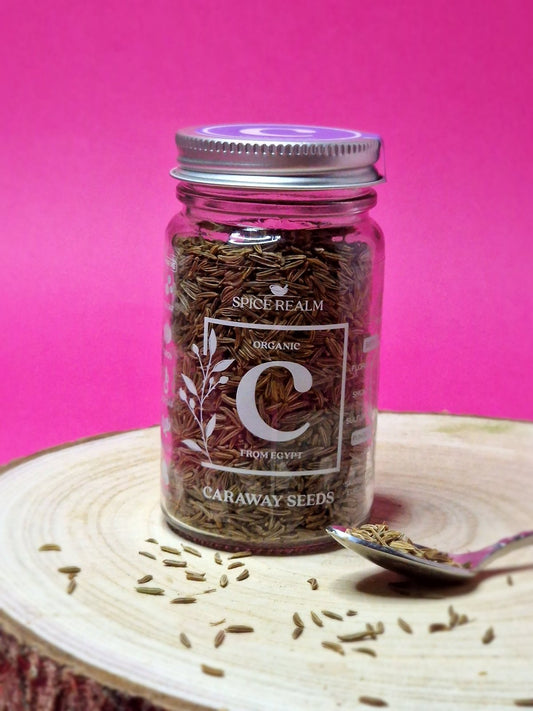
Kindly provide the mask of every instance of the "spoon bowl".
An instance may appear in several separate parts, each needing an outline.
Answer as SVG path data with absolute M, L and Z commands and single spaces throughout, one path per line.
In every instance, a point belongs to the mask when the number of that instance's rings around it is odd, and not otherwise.
M 458 583 L 472 580 L 486 565 L 497 557 L 515 550 L 519 547 L 533 543 L 533 531 L 524 531 L 513 536 L 504 538 L 491 545 L 477 551 L 459 554 L 447 554 L 452 563 L 439 562 L 414 555 L 374 541 L 365 540 L 352 533 L 350 529 L 342 526 L 331 525 L 326 528 L 326 532 L 339 543 L 345 547 L 364 557 L 377 565 L 409 577 L 423 578 L 437 582 Z M 431 549 L 419 544 L 415 544 L 422 551 Z

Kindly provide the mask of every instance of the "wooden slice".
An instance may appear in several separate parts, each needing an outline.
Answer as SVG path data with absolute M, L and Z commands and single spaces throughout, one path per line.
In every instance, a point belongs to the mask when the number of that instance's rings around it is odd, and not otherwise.
M 235 559 L 195 545 L 201 557 L 183 549 L 188 545 L 164 524 L 159 507 L 159 430 L 155 428 L 86 441 L 14 463 L 0 475 L 0 710 L 28 709 L 154 709 L 310 710 L 354 709 L 381 698 L 393 709 L 502 709 L 533 695 L 531 664 L 533 621 L 533 548 L 524 548 L 496 561 L 475 583 L 451 588 L 427 588 L 411 584 L 344 549 L 318 555 L 242 558 L 243 566 L 229 568 Z M 415 541 L 456 552 L 482 547 L 501 537 L 533 527 L 533 424 L 433 415 L 379 415 L 376 500 L 372 519 L 406 532 Z M 378 630 L 381 621 L 385 631 L 362 641 L 346 642 L 338 639 L 372 627 Z M 144 585 L 164 590 L 160 596 L 135 591 L 146 574 L 153 578 Z M 187 567 L 166 566 L 164 559 L 186 561 Z M 162 551 L 160 545 L 181 549 L 180 555 Z M 457 612 L 466 624 L 448 625 Z M 39 550 L 43 544 L 56 544 L 61 550 Z M 69 566 L 81 569 L 69 580 Z M 186 578 L 191 571 L 199 574 L 200 581 Z M 195 602 L 171 601 L 194 596 Z

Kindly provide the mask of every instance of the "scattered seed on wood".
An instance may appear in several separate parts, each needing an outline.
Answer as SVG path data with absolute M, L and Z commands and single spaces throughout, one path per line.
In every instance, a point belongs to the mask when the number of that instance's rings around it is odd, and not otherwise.
M 429 625 L 428 630 L 431 633 L 444 631 L 448 631 L 450 629 L 449 626 L 443 623 L 433 623 Z
M 292 618 L 294 623 L 296 627 L 304 628 L 304 624 L 298 612 L 295 612 Z
M 236 578 L 237 581 L 241 581 L 246 579 L 249 577 L 249 573 L 248 569 L 244 569 Z
M 214 559 L 216 564 L 222 565 L 222 557 L 220 553 L 220 552 L 217 551 L 214 555 Z
M 205 582 L 205 573 L 199 573 L 191 571 L 186 571 L 186 576 L 187 580 L 199 582 Z
M 450 628 L 452 628 L 456 626 L 459 622 L 460 617 L 459 615 L 454 609 L 452 605 L 450 605 L 448 609 L 449 619 L 449 624 Z
M 328 610 L 321 610 L 322 614 L 327 617 L 331 619 L 342 621 L 343 617 L 339 614 Z
M 533 698 L 524 698 L 520 699 L 515 699 L 513 703 L 514 703 L 515 706 L 520 707 L 533 707 Z
M 174 547 L 167 546 L 161 545 L 160 548 L 161 551 L 164 552 L 175 555 L 181 556 L 181 551 Z
M 76 566 L 64 566 L 59 568 L 58 567 L 58 572 L 65 574 L 78 574 L 82 569 Z
M 182 545 L 183 551 L 191 554 L 198 557 L 202 557 L 202 553 L 196 549 L 187 545 Z
M 296 626 L 293 630 L 292 634 L 292 638 L 295 639 L 297 639 L 303 632 L 304 627 Z
M 76 582 L 75 578 L 72 578 L 69 583 L 67 588 L 67 592 L 68 594 L 72 594 L 74 591 L 76 587 Z
M 360 696 L 358 700 L 361 703 L 369 706 L 378 707 L 387 707 L 388 703 L 384 700 L 380 698 L 376 697 L 366 696 Z
M 376 651 L 370 648 L 366 647 L 359 647 L 354 649 L 355 652 L 357 652 L 365 654 L 371 656 L 376 657 L 377 655 Z
M 318 583 L 316 579 L 317 578 L 310 578 L 306 581 L 310 584 L 312 590 L 317 590 L 318 588 Z
M 171 567 L 182 568 L 187 567 L 187 562 L 182 560 L 167 559 L 163 559 L 163 564 L 167 567 Z
M 337 635 L 337 639 L 342 642 L 355 642 L 365 640 L 371 638 L 376 638 L 376 634 L 368 630 L 364 630 L 359 632 L 351 634 L 341 635 Z
M 323 622 L 317 613 L 313 611 L 310 613 L 312 621 L 318 626 L 321 627 L 323 626 Z
M 144 541 L 147 542 L 154 544 L 158 544 L 158 541 L 154 538 L 149 538 Z
M 217 668 L 204 664 L 201 664 L 201 669 L 203 673 L 212 676 L 218 677 L 222 677 L 226 674 L 225 673 L 223 669 Z
M 339 644 L 337 643 L 326 641 L 321 642 L 322 647 L 329 649 L 343 655 L 345 654 L 344 648 Z
M 514 582 L 513 579 L 511 575 L 508 575 L 506 579 L 508 585 L 511 586 L 515 583 Z
M 378 634 L 383 634 L 385 631 L 384 623 L 382 621 L 378 621 L 376 624 L 375 628 L 375 632 Z
M 41 545 L 38 550 L 42 552 L 51 551 L 61 551 L 61 547 L 57 544 L 51 543 L 47 543 L 42 545 Z
M 359 613 L 355 610 L 349 609 L 346 613 L 347 616 L 354 616 L 358 614 Z
M 405 632 L 411 635 L 413 631 L 411 627 L 404 619 L 400 617 L 397 621 L 400 628 Z
M 228 565 L 227 568 L 229 570 L 244 566 L 245 564 L 241 561 L 237 561 Z
M 145 551 L 139 551 L 139 555 L 141 555 L 151 559 L 156 560 L 156 556 L 153 554 L 149 552 Z
M 191 643 L 188 637 L 185 633 L 181 632 L 179 638 L 181 643 L 187 648 L 191 648 Z
M 377 632 L 375 628 L 369 623 L 366 624 L 366 629 L 368 634 L 371 639 L 376 639 L 377 637 Z
M 210 626 L 217 626 L 226 622 L 226 618 L 223 618 L 223 619 L 213 622 L 209 622 Z
M 137 587 L 135 588 L 137 592 L 144 594 L 151 595 L 163 595 L 165 591 L 161 588 L 157 587 L 150 587 L 140 586 L 142 587 Z
M 171 604 L 191 604 L 196 602 L 196 597 L 192 596 L 180 596 L 182 597 L 177 597 L 171 600 Z
M 250 626 L 244 625 L 231 625 L 225 628 L 226 632 L 231 633 L 246 633 L 253 632 L 254 628 Z
M 225 588 L 228 584 L 228 578 L 226 574 L 223 574 L 220 578 L 219 582 L 220 586 L 220 587 Z
M 149 582 L 153 579 L 153 576 L 149 574 L 147 574 L 138 579 L 137 582 L 139 585 L 143 585 Z
M 210 588 L 196 594 L 208 594 L 213 593 L 217 591 L 216 588 Z
M 215 648 L 217 648 L 222 644 L 224 640 L 226 635 L 225 630 L 221 629 L 216 635 L 214 640 L 214 644 Z
M 229 555 L 228 559 L 233 559 L 252 556 L 253 555 L 252 551 L 248 550 L 242 550 L 244 551 L 239 551 Z
M 488 644 L 492 642 L 495 638 L 493 627 L 491 625 L 485 632 L 482 638 L 482 643 L 484 644 Z
M 454 628 L 455 626 L 462 625 L 466 624 L 469 620 L 468 616 L 464 614 L 460 614 L 455 611 L 451 604 L 448 609 L 449 617 L 449 625 L 450 629 Z

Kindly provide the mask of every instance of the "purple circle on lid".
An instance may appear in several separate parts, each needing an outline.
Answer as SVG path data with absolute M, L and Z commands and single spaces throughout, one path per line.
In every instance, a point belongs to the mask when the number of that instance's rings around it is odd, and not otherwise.
M 286 141 L 295 142 L 348 141 L 352 140 L 378 138 L 374 135 L 352 130 L 312 126 L 274 124 L 230 124 L 202 127 L 196 130 L 197 135 L 219 139 L 226 139 L 240 141 Z

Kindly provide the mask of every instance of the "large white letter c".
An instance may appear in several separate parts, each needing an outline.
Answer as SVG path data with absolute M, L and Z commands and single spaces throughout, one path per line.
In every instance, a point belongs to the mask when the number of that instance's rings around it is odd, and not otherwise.
M 308 429 L 310 423 L 306 423 L 297 429 L 290 431 L 284 431 L 273 428 L 263 420 L 257 408 L 256 401 L 256 388 L 259 377 L 267 368 L 278 367 L 283 368 L 289 371 L 293 377 L 295 389 L 299 392 L 306 392 L 312 387 L 312 375 L 308 369 L 297 363 L 285 361 L 271 361 L 251 368 L 242 378 L 236 391 L 236 406 L 239 417 L 246 428 L 253 434 L 263 439 L 275 442 L 285 442 L 297 438 Z

